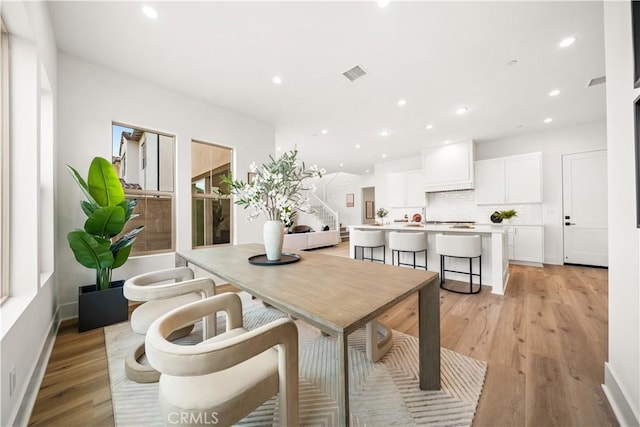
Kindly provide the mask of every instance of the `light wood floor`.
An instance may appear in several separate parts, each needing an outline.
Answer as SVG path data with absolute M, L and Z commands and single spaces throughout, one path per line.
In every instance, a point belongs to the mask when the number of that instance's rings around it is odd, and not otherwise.
M 607 357 L 607 269 L 546 265 L 542 268 L 511 266 L 511 279 L 505 296 L 492 295 L 487 287 L 476 295 L 460 295 L 441 290 L 441 346 L 488 362 L 488 373 L 474 422 L 476 426 L 605 426 L 617 424 L 600 386 L 603 382 L 604 361 Z M 78 334 L 75 323 L 67 323 L 60 329 L 29 425 L 64 426 L 110 426 L 114 425 L 103 333 L 101 329 Z M 417 298 L 410 298 L 387 312 L 381 319 L 394 329 L 416 336 L 418 332 Z M 335 247 L 316 251 L 341 256 L 348 256 L 348 244 L 342 244 Z

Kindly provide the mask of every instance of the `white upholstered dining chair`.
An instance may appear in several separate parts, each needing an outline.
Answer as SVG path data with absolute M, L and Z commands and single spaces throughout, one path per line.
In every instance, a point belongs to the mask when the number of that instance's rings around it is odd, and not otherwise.
M 235 293 L 224 293 L 177 308 L 156 320 L 149 329 L 145 339 L 148 359 L 151 365 L 161 373 L 159 384 L 159 398 L 162 416 L 167 424 L 174 424 L 179 418 L 189 425 L 207 418 L 222 426 L 232 425 L 250 413 L 271 397 L 278 394 L 279 422 L 281 426 L 299 426 L 298 391 L 298 334 L 296 324 L 289 319 L 279 319 L 250 331 L 243 327 L 241 300 Z M 195 345 L 179 345 L 165 339 L 173 332 L 204 316 L 221 311 L 226 311 L 226 332 Z
M 201 278 L 195 279 L 193 270 L 187 267 L 178 267 L 142 274 L 129 279 L 125 283 L 123 289 L 124 296 L 131 301 L 140 301 L 144 302 L 131 313 L 131 327 L 134 332 L 145 335 L 151 324 L 162 315 L 177 307 L 215 295 L 215 284 L 211 278 Z M 128 378 L 139 383 L 157 382 L 161 374 L 149 365 L 139 363 L 139 360 L 145 352 L 145 347 L 143 343 L 130 351 L 125 360 L 125 371 Z M 203 340 L 215 335 L 215 313 L 203 319 Z M 175 339 L 190 333 L 193 328 L 193 322 L 175 332 L 169 339 Z

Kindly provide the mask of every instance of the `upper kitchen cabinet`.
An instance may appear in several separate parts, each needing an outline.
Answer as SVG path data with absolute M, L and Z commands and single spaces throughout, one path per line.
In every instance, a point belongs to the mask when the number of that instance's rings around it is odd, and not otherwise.
M 405 195 L 407 207 L 425 207 L 424 173 L 422 169 L 418 169 L 405 172 L 405 177 L 406 191 Z
M 475 162 L 475 181 L 476 185 L 475 192 L 477 204 L 498 204 L 505 203 L 506 186 L 505 185 L 505 161 L 502 159 L 492 159 Z
M 424 178 L 422 169 L 390 173 L 386 173 L 386 186 L 387 202 L 390 207 L 423 207 L 425 204 Z
M 424 190 L 427 192 L 433 192 L 455 190 L 474 189 L 474 160 L 475 148 L 473 140 L 468 140 L 436 147 L 425 148 L 422 153 L 422 161 L 424 173 Z
M 506 180 L 505 184 L 506 188 L 506 203 L 542 203 L 542 153 L 532 153 L 527 155 L 510 157 L 506 161 Z
M 479 205 L 488 204 L 542 203 L 542 157 L 541 153 L 526 154 L 479 161 L 475 162 L 476 203 Z

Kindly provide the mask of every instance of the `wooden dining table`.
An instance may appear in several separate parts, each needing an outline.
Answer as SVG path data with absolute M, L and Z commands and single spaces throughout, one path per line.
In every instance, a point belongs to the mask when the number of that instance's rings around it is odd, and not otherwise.
M 265 252 L 262 244 L 244 244 L 178 251 L 176 257 L 176 266 L 192 264 L 223 279 L 269 304 L 319 329 L 325 333 L 336 337 L 337 349 L 338 421 L 341 426 L 349 426 L 348 334 L 374 320 L 391 307 L 417 292 L 419 304 L 419 383 L 422 390 L 440 390 L 440 347 L 439 282 L 437 273 L 421 270 L 394 266 L 311 252 L 293 252 L 302 258 L 297 262 L 280 265 L 254 265 L 249 263 L 248 258 Z

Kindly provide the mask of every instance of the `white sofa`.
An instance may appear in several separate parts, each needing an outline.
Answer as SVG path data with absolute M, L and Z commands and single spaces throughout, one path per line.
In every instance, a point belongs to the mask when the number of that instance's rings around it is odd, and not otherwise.
M 285 234 L 284 237 L 283 248 L 293 250 L 303 250 L 328 246 L 332 246 L 340 242 L 339 232 L 336 230 L 330 230 L 328 231 L 319 231 L 300 233 Z

